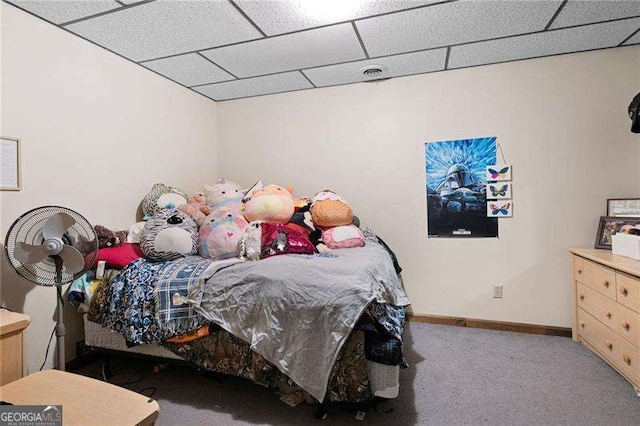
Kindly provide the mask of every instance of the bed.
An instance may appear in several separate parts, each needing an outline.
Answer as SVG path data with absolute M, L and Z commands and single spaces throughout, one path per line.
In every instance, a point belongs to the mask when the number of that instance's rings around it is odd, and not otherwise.
M 109 271 L 95 290 L 85 315 L 85 344 L 90 347 L 138 353 L 169 359 L 180 359 L 211 371 L 238 376 L 274 389 L 287 403 L 310 402 L 363 402 L 375 397 L 396 398 L 399 392 L 399 369 L 405 364 L 402 354 L 402 336 L 405 318 L 404 307 L 409 303 L 398 276 L 393 254 L 380 239 L 368 230 L 365 247 L 335 250 L 311 255 L 280 255 L 258 261 L 232 260 L 213 262 L 194 256 L 174 261 L 153 263 L 140 258 L 121 271 Z M 172 342 L 173 338 L 207 326 L 208 334 L 192 341 Z

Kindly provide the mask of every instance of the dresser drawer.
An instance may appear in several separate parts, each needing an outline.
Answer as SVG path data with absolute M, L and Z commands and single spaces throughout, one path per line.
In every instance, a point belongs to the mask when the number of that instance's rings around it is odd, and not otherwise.
M 618 326 L 617 309 L 618 304 L 600 293 L 583 284 L 578 282 L 577 285 L 577 302 L 579 307 L 590 314 L 616 332 Z
M 601 354 L 613 363 L 617 362 L 618 340 L 621 340 L 614 331 L 611 330 L 592 316 L 578 307 L 578 334 L 582 337 Z
M 619 304 L 616 305 L 615 321 L 617 324 L 617 328 L 618 334 L 636 346 L 640 348 L 640 314 L 637 313 Z
M 636 383 L 640 382 L 640 350 L 636 347 L 623 339 L 619 339 L 617 348 L 615 348 L 615 357 L 614 364 L 618 366 L 622 372 L 631 378 Z
M 603 294 L 612 299 L 615 300 L 616 296 L 616 274 L 614 270 L 583 258 L 576 256 L 574 263 L 574 275 L 576 280 Z
M 629 308 L 637 312 L 640 312 L 640 279 L 621 273 L 617 273 L 616 276 L 618 293 L 617 294 L 617 301 Z

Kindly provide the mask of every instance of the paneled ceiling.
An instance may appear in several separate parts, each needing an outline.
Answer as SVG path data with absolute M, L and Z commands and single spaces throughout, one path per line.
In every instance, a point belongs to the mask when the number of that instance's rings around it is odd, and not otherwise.
M 378 0 L 281 0 L 277 1 L 241 0 L 4 0 L 9 3 L 216 101 L 360 82 L 576 52 L 640 44 L 640 0 Z

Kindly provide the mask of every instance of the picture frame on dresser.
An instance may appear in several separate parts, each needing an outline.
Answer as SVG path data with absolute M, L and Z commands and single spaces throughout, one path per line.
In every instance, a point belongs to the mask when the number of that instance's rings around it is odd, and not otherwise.
M 604 249 L 611 250 L 612 246 L 612 242 L 611 238 L 613 234 L 620 233 L 635 234 L 640 232 L 640 217 L 626 217 L 602 216 L 600 218 L 594 246 L 597 249 Z
M 640 198 L 613 198 L 611 199 L 607 199 L 607 212 L 606 216 L 611 217 L 640 217 Z

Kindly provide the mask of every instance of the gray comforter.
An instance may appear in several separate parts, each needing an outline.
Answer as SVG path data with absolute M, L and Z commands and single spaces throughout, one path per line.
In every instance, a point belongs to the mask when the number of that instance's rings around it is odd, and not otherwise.
M 406 307 L 409 302 L 396 274 L 389 254 L 378 242 L 368 238 L 363 248 L 342 249 L 316 255 L 281 255 L 253 262 L 242 262 L 217 270 L 210 279 L 192 288 L 188 300 L 201 315 L 249 343 L 252 349 L 263 356 L 319 401 L 324 399 L 331 369 L 342 346 L 361 314 L 372 300 Z

